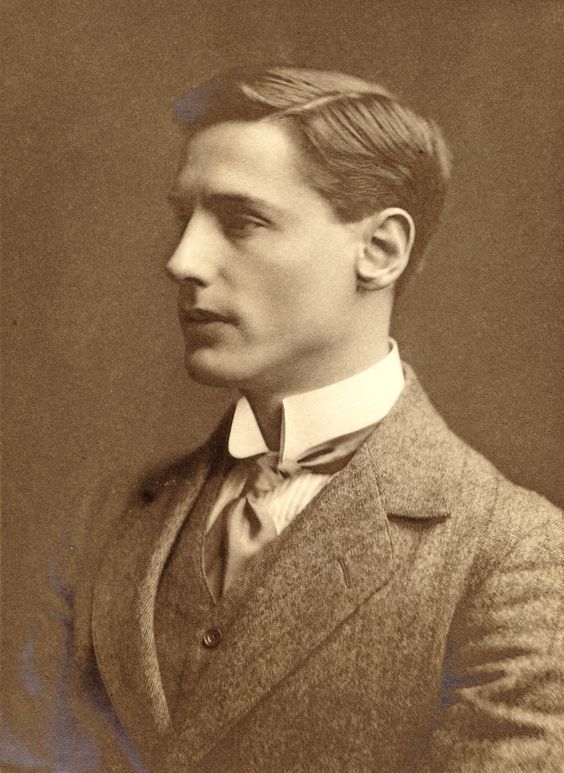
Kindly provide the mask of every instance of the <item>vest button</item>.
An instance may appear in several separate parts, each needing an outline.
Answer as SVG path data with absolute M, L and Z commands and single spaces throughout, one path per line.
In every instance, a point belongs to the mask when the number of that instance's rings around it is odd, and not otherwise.
M 204 646 L 210 649 L 213 649 L 218 647 L 222 640 L 222 635 L 221 631 L 217 628 L 209 628 L 203 635 L 202 642 Z

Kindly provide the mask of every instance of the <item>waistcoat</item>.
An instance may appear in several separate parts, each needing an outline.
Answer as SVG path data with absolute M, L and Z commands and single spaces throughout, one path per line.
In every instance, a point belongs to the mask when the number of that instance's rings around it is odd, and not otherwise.
M 280 546 L 285 540 L 277 539 L 258 555 L 243 574 L 219 600 L 214 599 L 208 587 L 203 570 L 203 545 L 207 519 L 219 492 L 227 467 L 225 459 L 215 464 L 196 501 L 187 516 L 172 549 L 160 579 L 155 606 L 155 635 L 161 679 L 172 720 L 174 725 L 175 707 L 184 705 L 186 696 L 208 668 L 213 668 L 214 656 L 220 647 L 229 646 L 229 630 L 241 611 L 255 593 L 260 593 L 263 579 L 278 555 Z

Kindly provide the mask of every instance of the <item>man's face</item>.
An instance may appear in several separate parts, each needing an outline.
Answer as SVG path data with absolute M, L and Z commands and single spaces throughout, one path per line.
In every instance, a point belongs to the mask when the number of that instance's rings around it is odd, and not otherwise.
M 191 140 L 171 198 L 186 224 L 183 236 L 166 269 L 179 283 L 179 316 L 185 342 L 185 361 L 188 372 L 195 380 L 212 385 L 233 385 L 248 391 L 299 391 L 326 383 L 346 360 L 358 332 L 355 328 L 356 281 L 354 263 L 359 243 L 357 227 L 339 222 L 328 203 L 309 186 L 299 170 L 305 166 L 293 141 L 281 126 L 267 122 L 228 122 L 199 131 Z

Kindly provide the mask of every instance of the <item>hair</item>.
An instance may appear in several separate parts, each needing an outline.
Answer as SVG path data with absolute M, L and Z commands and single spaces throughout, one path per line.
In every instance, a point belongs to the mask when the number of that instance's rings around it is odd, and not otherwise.
M 423 254 L 437 226 L 443 208 L 450 171 L 450 152 L 437 124 L 418 115 L 380 85 L 340 73 L 277 66 L 248 68 L 235 68 L 220 74 L 183 95 L 175 104 L 175 119 L 191 132 L 219 123 L 232 120 L 255 121 L 265 119 L 280 121 L 294 137 L 308 162 L 308 183 L 329 202 L 337 216 L 344 222 L 354 222 L 388 207 L 404 208 L 414 219 L 416 233 L 410 261 L 401 279 L 401 284 L 420 267 Z

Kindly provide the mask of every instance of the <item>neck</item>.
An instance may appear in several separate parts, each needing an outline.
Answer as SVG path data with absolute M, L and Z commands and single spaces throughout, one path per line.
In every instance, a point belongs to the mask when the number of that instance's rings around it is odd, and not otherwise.
M 269 449 L 275 451 L 279 451 L 281 434 L 283 411 L 282 411 L 284 395 L 266 394 L 262 393 L 258 395 L 245 394 L 250 403 L 265 441 Z
M 283 416 L 283 400 L 288 396 L 307 392 L 333 384 L 357 374 L 386 357 L 389 351 L 388 337 L 370 350 L 370 356 L 355 361 L 339 369 L 330 368 L 327 372 L 321 375 L 317 372 L 312 376 L 310 372 L 309 377 L 285 390 L 267 391 L 241 390 L 244 395 L 250 403 L 264 439 L 270 450 L 279 451 Z

